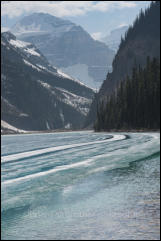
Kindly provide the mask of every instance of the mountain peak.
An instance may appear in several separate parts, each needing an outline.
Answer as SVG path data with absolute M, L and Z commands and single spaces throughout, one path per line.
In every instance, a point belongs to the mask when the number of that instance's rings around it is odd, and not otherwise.
M 12 27 L 12 32 L 16 34 L 16 35 L 20 35 L 26 33 L 30 33 L 30 35 L 34 34 L 35 32 L 41 34 L 49 32 L 50 34 L 51 32 L 53 33 L 57 31 L 59 29 L 63 29 L 63 31 L 67 31 L 74 26 L 75 26 L 75 24 L 68 20 L 65 20 L 46 13 L 38 12 L 40 13 L 33 13 L 30 15 L 26 16 L 23 18 L 17 23 Z
M 50 14 L 41 12 L 36 12 L 34 13 L 30 14 L 32 15 L 27 15 L 27 16 L 23 18 L 29 19 L 27 18 L 32 18 L 33 20 L 37 20 L 35 19 L 40 18 L 47 22 L 56 22 L 56 21 L 60 23 L 61 21 L 61 23 L 64 22 L 64 23 L 68 22 L 72 24 L 73 24 L 71 21 L 62 19 L 63 18 L 60 18 Z
M 18 39 L 28 42 L 32 43 L 39 49 L 52 65 L 58 68 L 63 69 L 64 72 L 81 81 L 87 84 L 88 80 L 92 81 L 90 87 L 96 88 L 96 86 L 100 86 L 103 80 L 106 77 L 107 69 L 111 69 L 112 60 L 115 52 L 111 50 L 103 43 L 93 40 L 89 33 L 80 26 L 73 23 L 69 21 L 53 16 L 49 14 L 41 13 L 34 13 L 30 15 L 25 17 L 19 21 L 12 28 L 12 32 L 16 35 Z M 72 72 L 69 70 L 72 68 Z

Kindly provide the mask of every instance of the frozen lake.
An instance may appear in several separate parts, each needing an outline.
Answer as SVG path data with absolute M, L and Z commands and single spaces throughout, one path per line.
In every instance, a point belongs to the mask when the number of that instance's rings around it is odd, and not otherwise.
M 1 225 L 2 231 L 2 239 L 12 240 L 35 240 L 92 239 L 121 240 L 119 239 L 142 240 L 159 240 L 160 236 L 160 215 L 160 133 L 96 133 L 85 131 L 83 132 L 73 132 L 45 134 L 30 134 L 2 136 L 2 154 L 1 158 L 2 170 L 2 175 L 1 179 L 2 187 L 1 195 L 2 201 L 1 211 L 2 215 Z

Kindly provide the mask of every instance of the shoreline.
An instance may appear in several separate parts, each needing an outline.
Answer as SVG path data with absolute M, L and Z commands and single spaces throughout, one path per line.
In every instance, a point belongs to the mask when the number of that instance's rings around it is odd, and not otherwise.
M 153 132 L 160 133 L 160 129 L 129 129 L 131 130 L 126 129 L 116 130 L 118 129 L 113 129 L 111 130 L 107 130 L 95 131 L 93 132 L 99 133 L 104 132 L 108 133 L 112 133 L 116 132 L 121 133 L 125 132 L 132 133 L 146 133 L 144 132 L 148 133 L 149 131 L 149 133 Z
M 12 135 L 17 135 L 34 134 L 44 134 L 61 133 L 65 133 L 63 132 L 67 133 L 70 132 L 93 131 L 95 133 L 121 133 L 125 132 L 130 133 L 150 133 L 154 132 L 156 133 L 160 133 L 160 129 L 138 129 L 140 130 L 135 129 L 127 130 L 129 129 L 115 130 L 117 129 L 108 130 L 108 131 L 106 130 L 96 131 L 93 129 L 82 129 L 72 130 L 56 129 L 57 130 L 52 130 L 48 131 L 50 130 L 40 131 L 33 131 L 19 132 L 11 133 L 11 132 L 1 133 L 1 136 Z
M 12 132 L 1 133 L 1 136 L 8 135 L 18 135 L 33 134 L 48 134 L 57 133 L 61 133 L 66 132 L 66 133 L 70 132 L 74 132 L 89 131 L 95 131 L 92 129 L 82 129 L 70 130 L 58 129 L 54 129 L 56 130 L 52 130 L 48 131 L 50 130 L 38 131 L 32 131 L 18 132 L 12 133 L 14 132 L 10 133 Z

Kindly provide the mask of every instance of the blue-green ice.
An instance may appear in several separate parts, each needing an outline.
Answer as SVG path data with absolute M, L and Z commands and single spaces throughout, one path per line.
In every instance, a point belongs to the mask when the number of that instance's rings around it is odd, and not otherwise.
M 88 131 L 82 132 L 67 132 L 47 134 L 34 134 L 12 135 L 2 136 L 1 177 L 1 215 L 2 240 L 55 240 L 71 240 L 83 239 L 102 240 L 159 240 L 160 236 L 160 222 L 159 224 L 160 203 L 160 133 L 95 133 Z

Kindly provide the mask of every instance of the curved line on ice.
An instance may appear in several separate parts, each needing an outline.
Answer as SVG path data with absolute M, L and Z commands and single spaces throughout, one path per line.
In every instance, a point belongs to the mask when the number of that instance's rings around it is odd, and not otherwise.
M 86 143 L 81 143 L 68 145 L 52 147 L 48 148 L 42 149 L 31 151 L 15 154 L 10 155 L 6 156 L 2 156 L 1 158 L 1 162 L 2 164 L 4 163 L 11 162 L 22 159 L 26 159 L 30 157 L 40 156 L 40 155 L 54 152 L 58 151 L 65 150 L 77 147 L 80 147 L 88 145 L 99 144 L 113 141 L 117 141 L 126 139 L 126 136 L 124 135 L 113 135 L 113 138 L 105 140 L 99 141 L 90 142 Z
M 100 154 L 90 158 L 84 161 L 79 162 L 66 165 L 58 166 L 50 170 L 36 173 L 27 175 L 22 177 L 18 177 L 13 179 L 11 179 L 4 181 L 0 182 L 3 184 L 10 184 L 21 181 L 31 179 L 38 177 L 45 176 L 49 174 L 54 173 L 61 171 L 67 170 L 75 168 L 82 166 L 88 166 L 94 161 L 101 157 L 106 157 L 111 155 L 113 154 L 110 153 L 106 154 Z

